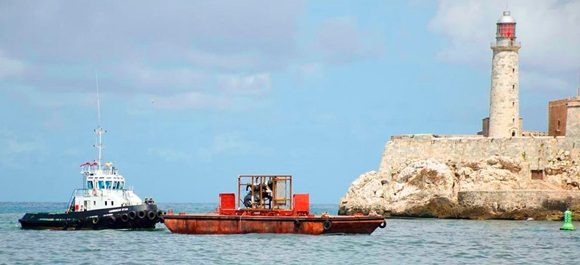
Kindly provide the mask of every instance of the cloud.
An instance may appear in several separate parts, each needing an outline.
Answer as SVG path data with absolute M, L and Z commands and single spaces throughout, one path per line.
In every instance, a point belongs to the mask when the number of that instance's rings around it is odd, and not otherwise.
M 158 148 L 149 148 L 147 152 L 148 154 L 162 159 L 166 161 L 188 161 L 192 159 L 191 155 L 187 154 L 189 153 L 182 152 L 172 148 L 165 148 L 162 147 Z
M 545 92 L 556 91 L 565 91 L 570 85 L 560 78 L 536 72 L 520 71 L 520 79 L 521 87 L 526 90 L 541 91 Z
M 256 96 L 271 87 L 270 71 L 286 68 L 297 51 L 295 37 L 297 29 L 297 20 L 304 9 L 302 1 L 262 1 L 254 0 L 237 2 L 219 1 L 174 1 L 167 3 L 156 1 L 103 1 L 83 3 L 72 3 L 65 1 L 52 1 L 40 3 L 21 1 L 3 3 L 0 9 L 0 81 L 5 77 L 10 77 L 18 85 L 31 88 L 40 92 L 92 93 L 94 89 L 94 71 L 98 70 L 103 89 L 107 93 L 143 96 L 156 96 L 161 107 L 223 107 L 228 102 L 236 102 L 238 97 Z M 0 88 L 6 87 L 7 83 L 0 83 Z
M 378 56 L 382 54 L 384 49 L 384 43 L 380 38 L 379 34 L 361 30 L 357 24 L 355 19 L 351 17 L 340 17 L 328 19 L 321 24 L 318 30 L 315 46 L 322 53 L 325 60 L 332 63 L 346 63 L 365 58 Z
M 214 157 L 224 155 L 236 155 L 263 154 L 268 152 L 267 150 L 258 146 L 254 143 L 245 139 L 241 134 L 233 132 L 235 133 L 225 133 L 219 134 L 215 136 L 211 145 L 203 148 L 200 148 L 197 153 L 199 158 L 205 161 L 211 161 Z
M 159 109 L 168 109 L 172 110 L 189 109 L 224 109 L 228 107 L 232 104 L 232 100 L 222 95 L 213 95 L 195 91 L 190 91 L 192 92 L 188 92 L 166 96 L 160 96 L 152 98 L 151 103 L 155 107 Z
M 518 39 L 523 44 L 520 53 L 520 68 L 530 76 L 544 79 L 539 83 L 550 84 L 550 87 L 563 86 L 571 90 L 576 84 L 575 80 L 580 69 L 580 31 L 576 29 L 580 23 L 580 1 L 542 0 L 514 0 L 509 3 L 512 14 L 517 22 L 517 31 Z M 489 66 L 491 59 L 490 43 L 495 40 L 495 24 L 505 6 L 505 0 L 482 1 L 474 0 L 459 1 L 439 0 L 438 9 L 434 18 L 430 21 L 429 28 L 434 32 L 447 37 L 448 44 L 438 55 L 440 59 L 451 62 L 481 66 Z
M 34 157 L 38 157 L 38 153 L 43 150 L 43 146 L 37 140 L 19 137 L 14 132 L 4 129 L 0 129 L 0 165 L 3 167 L 18 168 L 26 166 Z
M 299 82 L 303 82 L 318 79 L 323 76 L 325 68 L 325 64 L 318 62 L 312 62 L 308 63 L 305 63 L 293 65 L 289 69 L 295 80 Z
M 271 86 L 271 79 L 269 73 L 257 73 L 259 74 L 243 75 L 223 75 L 218 78 L 218 86 L 225 91 L 232 93 L 236 93 L 249 95 L 253 95 L 265 93 L 266 91 L 270 90 Z
M 21 75 L 24 71 L 25 67 L 24 63 L 18 60 L 12 58 L 8 58 L 1 49 L 0 51 L 0 80 L 4 79 L 4 78 L 17 76 Z
M 65 1 L 54 1 L 39 3 L 23 1 L 4 3 L 0 13 L 1 30 L 0 37 L 5 48 L 20 57 L 35 58 L 40 61 L 77 61 L 81 59 L 103 60 L 147 57 L 148 58 L 178 58 L 183 56 L 185 52 L 194 48 L 219 54 L 235 54 L 248 51 L 265 54 L 274 54 L 287 53 L 294 49 L 293 34 L 295 30 L 295 19 L 302 11 L 303 7 L 301 1 L 259 1 L 253 0 L 241 2 L 218 1 L 174 1 L 167 3 L 156 1 L 103 1 L 84 3 L 72 3 Z
M 152 67 L 140 64 L 125 65 L 116 70 L 117 75 L 109 79 L 114 85 L 115 80 L 121 80 L 117 86 L 120 87 L 134 88 L 133 93 L 146 93 L 162 95 L 172 95 L 182 92 L 202 90 L 206 81 L 212 76 L 206 72 L 185 67 L 165 68 Z

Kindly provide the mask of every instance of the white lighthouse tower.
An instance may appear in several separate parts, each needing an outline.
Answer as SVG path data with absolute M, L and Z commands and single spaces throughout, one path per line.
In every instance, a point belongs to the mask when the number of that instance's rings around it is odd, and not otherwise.
M 488 137 L 503 138 L 521 136 L 521 124 L 519 114 L 519 56 L 518 51 L 521 46 L 516 41 L 516 20 L 511 16 L 509 11 L 504 11 L 502 17 L 498 20 L 497 25 L 496 42 L 490 46 L 493 51 L 491 82 L 491 89 Z

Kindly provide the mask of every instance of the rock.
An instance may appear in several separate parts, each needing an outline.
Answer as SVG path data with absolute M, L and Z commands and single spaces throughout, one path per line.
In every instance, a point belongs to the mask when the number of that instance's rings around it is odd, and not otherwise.
M 570 156 L 570 152 L 557 151 L 545 172 L 546 176 L 545 180 L 534 181 L 528 177 L 530 165 L 525 162 L 502 156 L 493 156 L 474 161 L 448 160 L 444 162 L 433 159 L 415 160 L 409 161 L 397 168 L 392 168 L 388 174 L 382 174 L 372 171 L 360 175 L 351 185 L 340 203 L 339 214 L 344 214 L 377 212 L 386 216 L 478 219 L 555 220 L 562 218 L 562 211 L 570 207 L 580 211 L 580 169 Z M 383 175 L 389 175 L 392 179 L 384 179 Z

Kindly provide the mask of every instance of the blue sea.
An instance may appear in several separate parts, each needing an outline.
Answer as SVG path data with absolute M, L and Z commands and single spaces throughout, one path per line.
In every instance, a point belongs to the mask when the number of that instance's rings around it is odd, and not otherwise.
M 66 203 L 0 203 L 0 264 L 278 264 L 476 264 L 580 264 L 580 231 L 566 232 L 559 230 L 561 222 L 525 221 L 483 221 L 427 219 L 389 219 L 385 229 L 378 229 L 371 235 L 327 235 L 321 236 L 265 234 L 225 235 L 186 235 L 172 234 L 160 223 L 154 231 L 103 230 L 99 231 L 40 231 L 20 229 L 17 219 L 27 212 L 50 211 L 61 211 L 66 208 Z M 216 209 L 214 204 L 169 204 L 159 204 L 164 209 L 172 208 L 177 212 L 207 212 Z M 337 205 L 313 205 L 312 210 L 318 213 L 325 212 L 336 213 Z

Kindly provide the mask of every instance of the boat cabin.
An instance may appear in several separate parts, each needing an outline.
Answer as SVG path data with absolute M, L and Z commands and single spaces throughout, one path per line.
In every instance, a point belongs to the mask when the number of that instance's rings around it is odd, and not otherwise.
M 142 204 L 144 202 L 130 189 L 126 188 L 124 177 L 118 173 L 118 171 L 111 162 L 107 162 L 100 166 L 98 162 L 86 162 L 81 165 L 81 173 L 83 176 L 83 188 L 74 191 L 69 204 L 69 211 L 84 211 L 119 207 Z
M 84 189 L 91 190 L 103 190 L 107 189 L 112 190 L 123 190 L 125 185 L 124 177 L 118 174 L 118 170 L 114 167 L 112 163 L 107 162 L 100 170 L 96 162 L 88 162 L 81 165 L 81 173 L 84 178 Z

